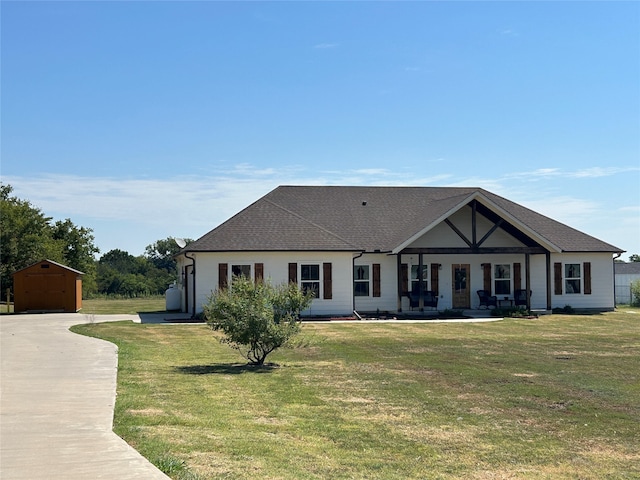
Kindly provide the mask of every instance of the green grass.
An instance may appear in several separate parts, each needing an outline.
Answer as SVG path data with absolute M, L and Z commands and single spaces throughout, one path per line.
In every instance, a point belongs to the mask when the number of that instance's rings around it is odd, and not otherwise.
M 0 302 L 0 314 L 6 314 L 13 313 L 14 310 L 13 303 L 7 304 L 6 302 L 2 302 L 1 304 Z
M 83 299 L 81 313 L 88 314 L 126 314 L 147 313 L 165 311 L 166 305 L 165 296 L 149 296 L 151 297 L 131 298 L 124 298 L 120 299 L 114 298 Z
M 462 324 L 340 324 L 334 323 L 304 324 L 295 349 L 280 350 L 268 358 L 275 366 L 260 368 L 247 367 L 237 353 L 216 341 L 216 334 L 203 325 L 140 325 L 127 322 L 76 326 L 74 331 L 107 339 L 119 345 L 118 393 L 114 431 L 176 479 L 258 478 L 271 479 L 460 479 L 524 478 L 529 479 L 640 479 L 640 309 L 626 309 L 600 315 L 552 315 L 533 320 L 508 320 L 492 323 Z

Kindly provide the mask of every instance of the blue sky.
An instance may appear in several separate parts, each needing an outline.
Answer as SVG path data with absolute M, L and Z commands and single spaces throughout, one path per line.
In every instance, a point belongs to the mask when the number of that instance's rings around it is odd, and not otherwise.
M 640 3 L 636 2 L 150 2 L 1 2 L 1 7 L 1 176 L 19 198 L 28 199 L 48 215 L 93 229 L 101 253 L 117 248 L 138 256 L 152 242 L 169 236 L 197 238 L 280 184 L 478 186 L 492 191 L 628 251 L 621 258 L 640 252 Z

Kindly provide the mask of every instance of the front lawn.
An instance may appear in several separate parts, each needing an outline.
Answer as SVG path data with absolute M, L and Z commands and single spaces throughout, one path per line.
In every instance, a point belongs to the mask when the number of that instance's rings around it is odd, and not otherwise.
M 153 296 L 133 298 L 115 298 L 107 297 L 101 298 L 83 299 L 81 313 L 86 314 L 126 314 L 149 313 L 165 311 L 166 305 L 165 296 Z
M 273 479 L 461 479 L 569 479 L 640 478 L 640 309 L 627 308 L 602 315 L 551 315 L 533 319 L 512 319 L 491 323 L 466 324 L 305 323 L 295 349 L 279 350 L 266 359 L 278 365 L 260 368 L 246 367 L 238 353 L 219 343 L 206 325 L 141 325 L 128 322 L 82 325 L 72 330 L 110 340 L 119 346 L 118 393 L 114 431 L 176 479 L 254 478 Z

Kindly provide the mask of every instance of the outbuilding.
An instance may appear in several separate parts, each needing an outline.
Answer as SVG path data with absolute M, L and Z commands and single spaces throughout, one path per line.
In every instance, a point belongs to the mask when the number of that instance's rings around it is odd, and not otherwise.
M 68 312 L 75 313 L 82 308 L 82 272 L 50 260 L 44 260 L 18 271 L 13 274 L 14 296 L 14 312 Z

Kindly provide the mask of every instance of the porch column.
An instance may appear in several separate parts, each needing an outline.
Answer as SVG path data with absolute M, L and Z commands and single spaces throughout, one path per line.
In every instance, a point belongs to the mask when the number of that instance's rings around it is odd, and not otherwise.
M 418 268 L 418 274 L 419 296 L 419 311 L 424 311 L 424 292 L 423 269 L 423 253 L 418 254 L 419 259 Z
M 546 260 L 546 275 L 547 279 L 546 284 L 546 294 L 547 300 L 546 302 L 547 304 L 546 308 L 549 312 L 551 309 L 551 265 L 550 252 L 547 251 L 545 254 Z
M 525 257 L 525 277 L 526 299 L 526 304 L 527 310 L 531 310 L 531 288 L 530 281 L 531 283 L 530 268 L 530 254 L 526 252 Z
M 397 260 L 397 312 L 402 313 L 402 266 L 401 255 L 399 252 L 396 256 Z

